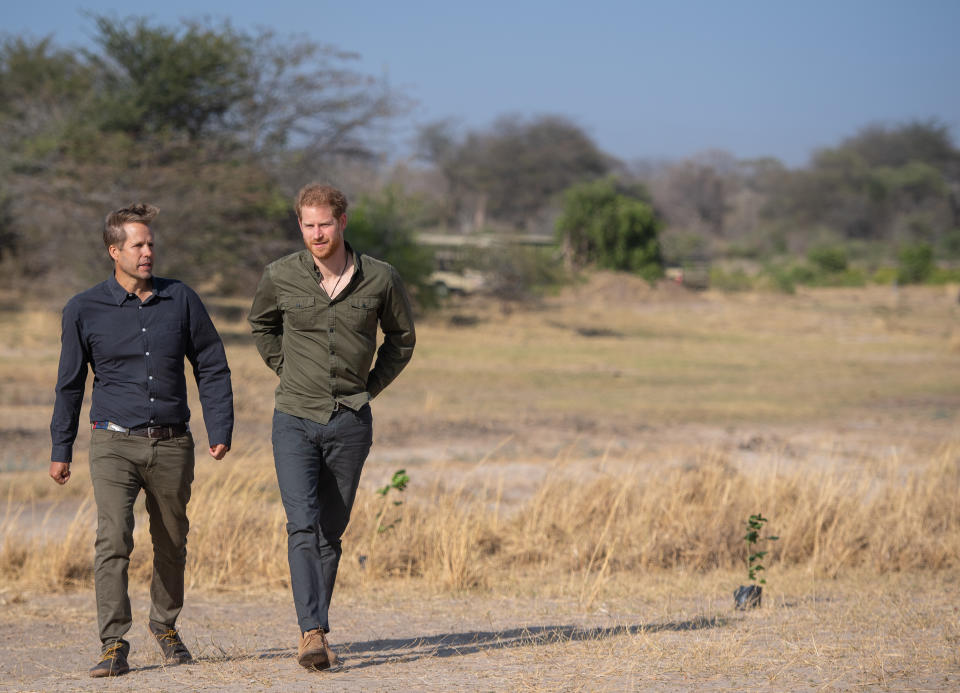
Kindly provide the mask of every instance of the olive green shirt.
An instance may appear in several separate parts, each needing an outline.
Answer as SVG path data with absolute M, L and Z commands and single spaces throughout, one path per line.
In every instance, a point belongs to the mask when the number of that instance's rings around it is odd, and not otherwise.
M 331 301 L 320 285 L 312 256 L 306 249 L 279 259 L 267 266 L 257 288 L 248 319 L 260 354 L 266 363 L 281 378 L 275 393 L 276 410 L 323 424 L 328 422 L 337 404 L 356 410 L 375 397 L 392 382 L 409 361 L 415 347 L 415 331 L 409 298 L 396 270 L 387 263 L 355 252 L 347 245 L 347 252 L 353 255 L 355 269 L 348 286 Z M 384 336 L 380 349 L 376 348 L 378 323 Z

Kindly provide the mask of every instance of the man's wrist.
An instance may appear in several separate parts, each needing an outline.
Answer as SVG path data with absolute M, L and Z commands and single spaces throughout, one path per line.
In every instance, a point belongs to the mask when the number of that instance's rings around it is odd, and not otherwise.
M 70 464 L 72 460 L 72 448 L 64 445 L 54 445 L 52 449 L 51 458 L 52 461 L 63 462 L 67 464 Z

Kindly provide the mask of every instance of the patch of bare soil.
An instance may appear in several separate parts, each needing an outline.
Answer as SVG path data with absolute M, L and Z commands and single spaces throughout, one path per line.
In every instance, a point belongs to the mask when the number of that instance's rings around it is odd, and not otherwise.
M 371 487 L 381 485 L 401 466 L 417 480 L 417 488 L 430 488 L 434 481 L 452 489 L 464 483 L 473 487 L 503 488 L 505 502 L 527 500 L 546 476 L 561 468 L 567 473 L 582 477 L 647 467 L 655 474 L 672 467 L 695 465 L 706 459 L 721 459 L 741 471 L 751 473 L 807 469 L 814 472 L 840 467 L 874 474 L 892 460 L 905 467 L 931 458 L 938 450 L 958 438 L 951 422 L 885 418 L 852 419 L 830 423 L 710 425 L 695 423 L 639 425 L 588 412 L 582 416 L 520 417 L 513 421 L 460 422 L 395 418 L 377 422 L 376 437 L 361 483 Z
M 300 668 L 295 662 L 296 620 L 291 600 L 286 591 L 244 596 L 190 592 L 181 619 L 181 631 L 196 660 L 195 664 L 166 668 L 146 629 L 147 594 L 135 593 L 129 674 L 110 681 L 89 679 L 86 672 L 97 656 L 93 593 L 88 590 L 56 596 L 3 594 L 0 609 L 0 690 L 33 691 L 129 690 L 286 691 L 320 688 L 345 691 L 558 690 L 862 690 L 954 690 L 960 687 L 960 615 L 950 595 L 958 580 L 928 575 L 885 578 L 870 576 L 820 583 L 806 575 L 782 578 L 783 591 L 768 590 L 762 608 L 748 612 L 735 611 L 728 589 L 736 577 L 640 575 L 590 611 L 579 609 L 576 600 L 547 596 L 503 597 L 485 594 L 450 597 L 413 585 L 390 592 L 355 588 L 334 600 L 330 641 L 343 661 L 338 669 L 320 673 Z
M 560 295 L 558 302 L 595 303 L 610 306 L 624 306 L 640 301 L 645 303 L 658 302 L 685 302 L 703 299 L 703 293 L 690 289 L 675 281 L 661 280 L 653 284 L 638 276 L 608 271 L 598 271 L 591 274 L 585 283 L 566 288 Z

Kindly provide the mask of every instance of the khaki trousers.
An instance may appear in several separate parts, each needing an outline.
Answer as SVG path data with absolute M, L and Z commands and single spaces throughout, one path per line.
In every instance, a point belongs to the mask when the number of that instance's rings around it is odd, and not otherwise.
M 187 535 L 189 527 L 186 511 L 194 475 L 194 442 L 191 434 L 163 440 L 155 440 L 97 428 L 92 433 L 90 449 L 90 468 L 97 508 L 98 522 L 95 546 L 95 581 L 98 621 L 101 642 L 106 645 L 120 640 L 126 646 L 122 636 L 130 629 L 132 620 L 128 589 L 128 570 L 130 554 L 133 548 L 134 503 L 142 488 L 144 492 L 154 553 L 152 578 L 150 622 L 173 628 L 183 604 Z

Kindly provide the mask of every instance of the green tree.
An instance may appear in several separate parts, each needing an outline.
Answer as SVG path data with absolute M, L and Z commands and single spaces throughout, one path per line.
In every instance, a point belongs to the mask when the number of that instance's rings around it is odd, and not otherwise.
M 398 187 L 392 186 L 373 194 L 362 196 L 348 213 L 347 240 L 358 250 L 389 263 L 395 267 L 420 305 L 433 305 L 436 299 L 428 277 L 433 269 L 433 257 L 428 249 L 416 243 L 414 235 L 414 227 L 421 203 L 415 198 L 405 196 Z
M 0 270 L 0 280 L 15 285 L 20 277 L 42 277 L 55 266 L 61 282 L 69 283 L 72 261 L 89 264 L 94 258 L 63 239 L 86 221 L 81 205 L 77 203 L 74 186 L 82 180 L 62 173 L 66 145 L 77 122 L 81 122 L 94 86 L 93 72 L 74 52 L 57 48 L 50 38 L 7 37 L 0 40 L 0 209 L 0 244 L 5 265 Z
M 839 273 L 845 271 L 848 267 L 847 249 L 841 245 L 818 245 L 811 248 L 807 253 L 807 257 L 811 264 L 817 269 L 822 272 L 831 273 Z
M 41 277 L 55 270 L 60 289 L 68 292 L 103 276 L 109 269 L 97 236 L 106 210 L 138 199 L 153 202 L 162 208 L 157 223 L 161 270 L 208 288 L 244 288 L 266 261 L 296 246 L 289 202 L 297 188 L 322 170 L 327 176 L 336 167 L 374 160 L 370 134 L 398 112 L 403 102 L 382 83 L 351 68 L 356 56 L 301 38 L 281 38 L 268 31 L 250 33 L 207 21 L 185 21 L 170 27 L 135 17 L 122 20 L 93 16 L 96 48 L 88 51 L 59 50 L 50 40 L 6 39 L 0 44 L 0 213 L 0 241 L 3 256 L 18 255 L 1 280 L 13 283 L 21 276 Z
M 617 270 L 635 272 L 651 280 L 661 276 L 663 264 L 658 235 L 661 224 L 651 205 L 644 201 L 644 195 L 634 187 L 634 194 L 619 190 L 614 180 L 608 179 L 574 185 L 563 193 L 563 212 L 556 223 L 569 262 L 574 265 L 593 263 L 600 267 Z
M 450 122 L 432 123 L 421 130 L 418 143 L 421 156 L 437 166 L 447 182 L 448 193 L 452 199 L 447 222 L 474 230 L 480 230 L 491 220 L 520 229 L 528 228 L 536 223 L 538 217 L 559 193 L 575 182 L 601 177 L 612 168 L 613 160 L 601 152 L 581 128 L 561 116 L 545 116 L 528 121 L 515 116 L 502 116 L 489 130 L 472 132 L 458 139 Z
M 922 236 L 935 239 L 957 225 L 960 214 L 960 151 L 953 146 L 947 128 L 931 122 L 913 122 L 893 129 L 870 127 L 843 141 L 838 147 L 825 149 L 816 153 L 809 168 L 795 173 L 784 191 L 787 202 L 776 206 L 799 227 L 823 226 L 849 239 L 896 241 Z
M 12 205 L 12 201 L 10 197 L 6 195 L 2 187 L 0 187 L 0 262 L 16 254 L 19 248 L 20 239 L 13 224 Z
M 855 153 L 870 166 L 902 167 L 914 162 L 924 162 L 939 168 L 955 164 L 958 159 L 958 152 L 952 143 L 949 127 L 935 120 L 910 122 L 893 128 L 876 125 L 866 127 L 853 136 L 842 141 L 839 148 Z
M 236 32 L 227 22 L 218 27 L 194 21 L 185 21 L 180 27 L 174 28 L 153 25 L 145 18 L 137 17 L 119 20 L 97 15 L 94 19 L 97 31 L 95 39 L 102 52 L 86 52 L 87 58 L 98 71 L 101 82 L 98 112 L 103 130 L 118 130 L 135 135 L 168 130 L 185 133 L 193 140 L 208 131 L 226 127 L 225 119 L 234 106 L 251 97 L 253 89 L 250 79 L 253 50 L 250 36 Z
M 92 89 L 94 76 L 88 66 L 75 54 L 55 47 L 50 37 L 34 40 L 21 37 L 0 40 L 0 123 L 0 148 L 4 157 L 21 154 L 29 157 L 32 162 L 39 163 L 51 152 L 56 150 L 58 136 L 62 135 L 66 123 L 82 108 Z
M 927 280 L 933 272 L 934 267 L 932 247 L 928 243 L 918 242 L 904 244 L 900 249 L 898 255 L 897 282 L 901 284 L 921 283 Z

